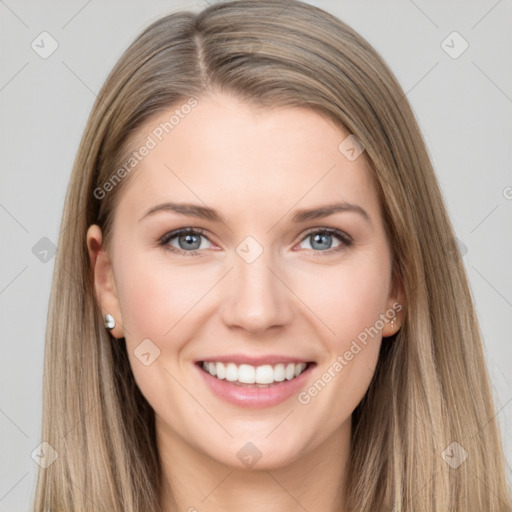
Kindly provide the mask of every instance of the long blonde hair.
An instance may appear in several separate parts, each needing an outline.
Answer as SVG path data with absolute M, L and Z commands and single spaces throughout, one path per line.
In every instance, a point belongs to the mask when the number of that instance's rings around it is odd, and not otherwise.
M 64 207 L 51 294 L 46 339 L 42 436 L 59 454 L 53 465 L 39 471 L 34 510 L 59 511 L 157 512 L 163 477 L 155 437 L 154 413 L 133 379 L 124 342 L 115 342 L 105 328 L 95 295 L 85 233 L 91 224 L 100 224 L 107 245 L 116 205 L 128 177 L 101 198 L 96 193 L 119 168 L 129 151 L 132 134 L 152 117 L 209 89 L 227 92 L 259 106 L 299 106 L 314 109 L 362 141 L 379 195 L 394 261 L 394 272 L 402 283 L 408 307 L 400 333 L 383 344 L 376 371 L 366 395 L 353 413 L 352 448 L 346 489 L 348 511 L 441 512 L 470 510 L 492 512 L 512 510 L 505 474 L 505 464 L 480 334 L 464 268 L 458 255 L 456 241 L 420 130 L 399 83 L 374 49 L 349 26 L 320 9 L 296 0 L 246 0 L 214 4 L 198 13 L 177 12 L 156 21 L 143 32 L 124 53 L 108 77 L 94 104 L 76 157 Z M 447 462 L 455 453 L 460 460 L 458 467 Z

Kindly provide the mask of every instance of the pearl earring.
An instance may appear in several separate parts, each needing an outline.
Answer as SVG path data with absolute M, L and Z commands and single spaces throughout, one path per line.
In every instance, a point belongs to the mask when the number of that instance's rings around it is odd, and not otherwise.
M 115 327 L 116 323 L 114 317 L 110 314 L 106 314 L 105 317 L 105 327 L 110 330 L 111 330 Z

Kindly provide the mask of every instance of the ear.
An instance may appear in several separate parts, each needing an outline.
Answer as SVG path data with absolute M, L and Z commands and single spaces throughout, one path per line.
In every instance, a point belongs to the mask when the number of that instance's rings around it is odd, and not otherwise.
M 406 304 L 405 296 L 403 288 L 403 282 L 397 271 L 393 271 L 389 295 L 386 304 L 386 316 L 387 320 L 383 329 L 382 332 L 383 337 L 388 337 L 396 334 L 402 325 L 405 314 Z M 393 312 L 393 317 L 390 316 Z
M 96 296 L 102 312 L 102 321 L 108 312 L 114 317 L 116 325 L 113 329 L 109 330 L 114 338 L 123 338 L 124 334 L 122 326 L 122 319 L 118 295 L 113 272 L 111 260 L 107 252 L 102 245 L 102 233 L 101 228 L 97 225 L 90 225 L 87 231 L 87 245 L 93 273 L 94 277 L 94 285 Z

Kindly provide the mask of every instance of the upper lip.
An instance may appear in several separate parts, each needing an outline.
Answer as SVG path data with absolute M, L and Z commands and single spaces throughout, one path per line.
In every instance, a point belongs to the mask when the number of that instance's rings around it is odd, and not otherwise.
M 233 363 L 237 365 L 246 364 L 254 366 L 269 365 L 274 365 L 282 363 L 293 363 L 295 364 L 313 362 L 312 360 L 305 359 L 291 356 L 281 355 L 275 355 L 249 356 L 242 354 L 232 354 L 228 355 L 222 355 L 206 357 L 196 361 L 196 363 L 207 362 L 214 362 Z

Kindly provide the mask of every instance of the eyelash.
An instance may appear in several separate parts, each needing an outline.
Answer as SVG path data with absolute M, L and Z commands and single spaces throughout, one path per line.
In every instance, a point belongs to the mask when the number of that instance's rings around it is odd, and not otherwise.
M 334 228 L 314 228 L 307 231 L 299 242 L 299 244 L 313 234 L 324 234 L 335 235 L 341 243 L 337 248 L 317 251 L 311 249 L 320 256 L 329 255 L 336 253 L 352 245 L 353 241 L 346 233 Z M 175 237 L 185 234 L 195 234 L 203 236 L 208 239 L 205 231 L 199 228 L 185 228 L 173 231 L 164 234 L 158 241 L 158 246 L 170 251 L 179 255 L 190 256 L 200 255 L 201 250 L 185 251 L 168 245 L 168 242 Z

